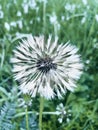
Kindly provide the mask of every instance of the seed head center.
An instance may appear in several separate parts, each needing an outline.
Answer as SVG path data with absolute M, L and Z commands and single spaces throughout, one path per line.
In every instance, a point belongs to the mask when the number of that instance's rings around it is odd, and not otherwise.
M 44 73 L 46 73 L 50 71 L 52 69 L 56 69 L 57 67 L 57 66 L 54 62 L 53 64 L 53 60 L 51 58 L 47 57 L 43 58 L 42 58 L 37 61 L 37 66 L 38 70 L 39 70 Z

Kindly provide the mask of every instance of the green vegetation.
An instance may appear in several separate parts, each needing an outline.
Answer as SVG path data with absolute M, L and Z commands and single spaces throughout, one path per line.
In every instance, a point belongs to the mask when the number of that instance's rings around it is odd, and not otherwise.
M 13 55 L 13 49 L 17 46 L 18 42 L 17 41 L 13 42 L 13 39 L 17 36 L 21 36 L 21 34 L 31 34 L 34 36 L 39 36 L 44 34 L 47 39 L 50 33 L 53 37 L 53 39 L 56 34 L 59 38 L 59 43 L 66 43 L 68 40 L 72 44 L 76 45 L 79 49 L 79 51 L 84 67 L 83 73 L 80 79 L 77 84 L 77 88 L 76 88 L 74 93 L 68 92 L 64 98 L 60 100 L 56 98 L 50 101 L 45 100 L 44 105 L 44 112 L 48 112 L 43 114 L 43 125 L 42 123 L 43 130 L 98 130 L 98 0 L 88 0 L 87 3 L 83 0 L 22 0 L 0 0 L 0 112 L 0 130 L 26 130 L 26 126 L 25 113 L 26 105 L 28 105 L 28 120 L 29 130 L 38 130 L 38 119 L 39 105 L 40 107 L 39 100 L 39 96 L 31 100 L 30 96 L 20 94 L 19 87 L 18 88 L 19 83 L 14 80 L 12 70 L 12 64 L 10 63 L 10 59 Z M 62 102 L 64 111 L 66 111 L 66 115 L 62 112 L 61 116 L 56 114 L 57 109 L 56 109 L 59 104 L 59 107 Z M 58 119 L 62 119 L 61 123 Z

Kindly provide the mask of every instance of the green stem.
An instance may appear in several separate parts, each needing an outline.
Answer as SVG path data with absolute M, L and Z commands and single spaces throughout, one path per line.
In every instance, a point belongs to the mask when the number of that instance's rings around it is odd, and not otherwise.
M 43 2 L 43 32 L 45 36 L 45 32 L 46 22 L 46 2 Z
M 54 26 L 54 33 L 56 37 L 57 35 L 57 23 L 55 23 Z
M 43 107 L 44 100 L 43 97 L 40 97 L 40 104 L 39 117 L 39 130 L 42 130 L 42 119 Z
M 28 110 L 27 106 L 25 110 L 26 116 L 26 130 L 29 130 L 29 126 L 28 119 Z

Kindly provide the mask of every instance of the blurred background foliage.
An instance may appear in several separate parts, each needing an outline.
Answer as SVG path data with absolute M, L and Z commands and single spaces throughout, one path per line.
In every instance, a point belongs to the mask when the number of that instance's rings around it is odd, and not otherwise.
M 12 57 L 13 53 L 12 54 L 13 49 L 17 44 L 17 42 L 13 42 L 13 38 L 22 34 L 30 34 L 39 36 L 44 34 L 47 38 L 50 33 L 54 37 L 56 34 L 59 38 L 59 43 L 65 43 L 70 40 L 70 43 L 76 45 L 79 49 L 79 53 L 81 54 L 81 58 L 84 66 L 83 74 L 77 84 L 77 87 L 74 93 L 67 92 L 66 96 L 62 100 L 56 99 L 49 101 L 45 101 L 44 106 L 44 111 L 51 112 L 57 112 L 57 106 L 62 106 L 61 108 L 62 113 L 59 115 L 53 114 L 49 115 L 49 113 L 43 115 L 43 130 L 98 130 L 98 1 L 96 0 L 36 0 L 0 0 L 0 130 L 26 130 L 25 123 L 25 111 L 26 105 L 28 105 L 29 121 L 30 130 L 38 130 L 38 114 L 35 113 L 39 111 L 39 97 L 31 100 L 31 98 L 26 96 L 23 98 L 18 89 L 18 83 L 13 79 L 13 75 L 11 71 L 12 67 L 10 63 L 10 58 Z

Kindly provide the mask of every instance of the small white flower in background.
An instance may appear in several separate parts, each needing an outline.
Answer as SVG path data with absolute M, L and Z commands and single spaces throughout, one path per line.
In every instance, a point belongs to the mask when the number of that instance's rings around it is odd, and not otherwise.
M 0 10 L 0 18 L 1 20 L 4 16 L 4 14 L 2 10 Z
M 72 13 L 73 13 L 74 10 L 75 12 L 76 6 L 75 4 L 66 3 L 65 8 L 66 10 Z
M 24 13 L 27 14 L 28 13 L 29 5 L 27 3 L 23 3 L 22 6 L 24 10 Z
M 96 13 L 95 18 L 98 23 L 98 14 L 97 15 Z
M 71 19 L 70 18 L 69 16 L 66 16 L 66 19 L 67 21 Z
M 21 30 L 23 27 L 23 25 L 22 20 L 18 20 L 17 23 L 18 26 Z
M 58 98 L 62 98 L 62 95 L 66 94 L 66 90 L 68 89 L 68 90 L 73 92 L 75 87 L 76 87 L 76 82 L 79 78 L 82 72 L 81 70 L 83 67 L 82 63 L 80 61 L 80 55 L 77 54 L 78 49 L 74 46 L 70 45 L 69 43 L 63 44 L 58 44 L 58 38 L 56 37 L 53 43 L 51 39 L 51 37 L 50 35 L 47 41 L 44 41 L 44 36 L 36 37 L 31 36 L 33 35 L 27 35 L 26 39 L 22 39 L 21 41 L 14 51 L 14 56 L 11 60 L 14 66 L 13 71 L 15 79 L 19 81 L 20 85 L 20 89 L 25 95 L 26 93 L 32 95 L 32 97 L 35 97 L 39 92 L 39 94 L 47 99 L 51 99 L 55 97 L 56 96 L 58 96 Z
M 81 24 L 84 24 L 86 22 L 88 14 L 86 13 L 88 12 L 84 12 L 83 15 L 84 15 L 81 20 Z
M 53 24 L 57 23 L 57 17 L 55 13 L 53 11 L 53 13 L 50 17 L 50 23 Z
M 33 24 L 33 20 L 30 20 L 30 24 Z
M 69 117 L 68 119 L 67 117 L 66 122 L 69 123 L 70 121 Z
M 17 20 L 19 21 L 13 21 L 9 24 L 11 25 L 9 26 L 16 27 L 18 26 L 21 30 L 23 26 L 22 20 Z
M 61 19 L 63 22 L 65 20 L 65 16 L 62 16 Z
M 29 101 L 25 101 L 23 98 L 19 98 L 18 101 L 18 107 L 22 107 L 26 108 L 27 106 L 31 106 L 32 104 L 32 99 L 29 99 Z
M 89 64 L 90 62 L 90 60 L 86 60 L 86 64 Z
M 36 19 L 39 23 L 41 19 L 40 18 L 40 17 L 37 17 Z
M 0 18 L 1 20 L 4 16 L 4 12 L 2 10 L 2 6 L 0 4 Z
M 86 17 L 84 16 L 81 21 L 81 24 L 84 24 L 86 21 Z
M 0 11 L 2 9 L 2 5 L 0 5 Z
M 4 25 L 5 28 L 9 31 L 10 31 L 10 27 L 9 23 L 5 22 Z
M 18 24 L 14 21 L 13 20 L 10 24 L 10 26 L 16 27 L 17 25 Z
M 17 13 L 18 18 L 19 17 L 23 15 L 22 14 L 19 10 Z
M 66 113 L 64 105 L 61 103 L 56 107 L 56 109 L 59 113 L 60 114 L 66 115 Z
M 54 29 L 55 33 L 57 33 L 57 30 L 60 30 L 60 25 L 57 19 L 57 17 L 54 11 L 51 16 L 50 14 L 50 18 L 49 16 L 50 20 L 50 22 L 54 27 Z M 56 34 L 54 34 L 56 35 L 58 34 Z
M 48 1 L 49 0 L 39 0 L 40 3 L 43 2 L 46 4 Z
M 95 43 L 93 46 L 93 47 L 98 49 L 98 43 Z
M 22 6 L 25 14 L 27 14 L 29 12 L 29 8 L 34 9 L 37 11 L 38 9 L 37 4 L 35 0 L 28 0 L 30 1 L 25 0 L 24 2 L 23 0 Z
M 58 119 L 59 123 L 62 123 L 65 119 L 67 123 L 69 119 L 70 122 L 70 118 L 71 114 L 70 115 L 71 111 L 70 110 L 66 111 L 64 106 L 61 102 L 58 106 L 57 104 L 56 111 L 57 112 L 59 113 L 58 117 L 59 115 Z
M 29 0 L 29 5 L 31 9 L 36 9 L 36 7 L 37 5 L 35 0 Z
M 88 4 L 87 0 L 82 0 L 83 4 L 86 5 Z

